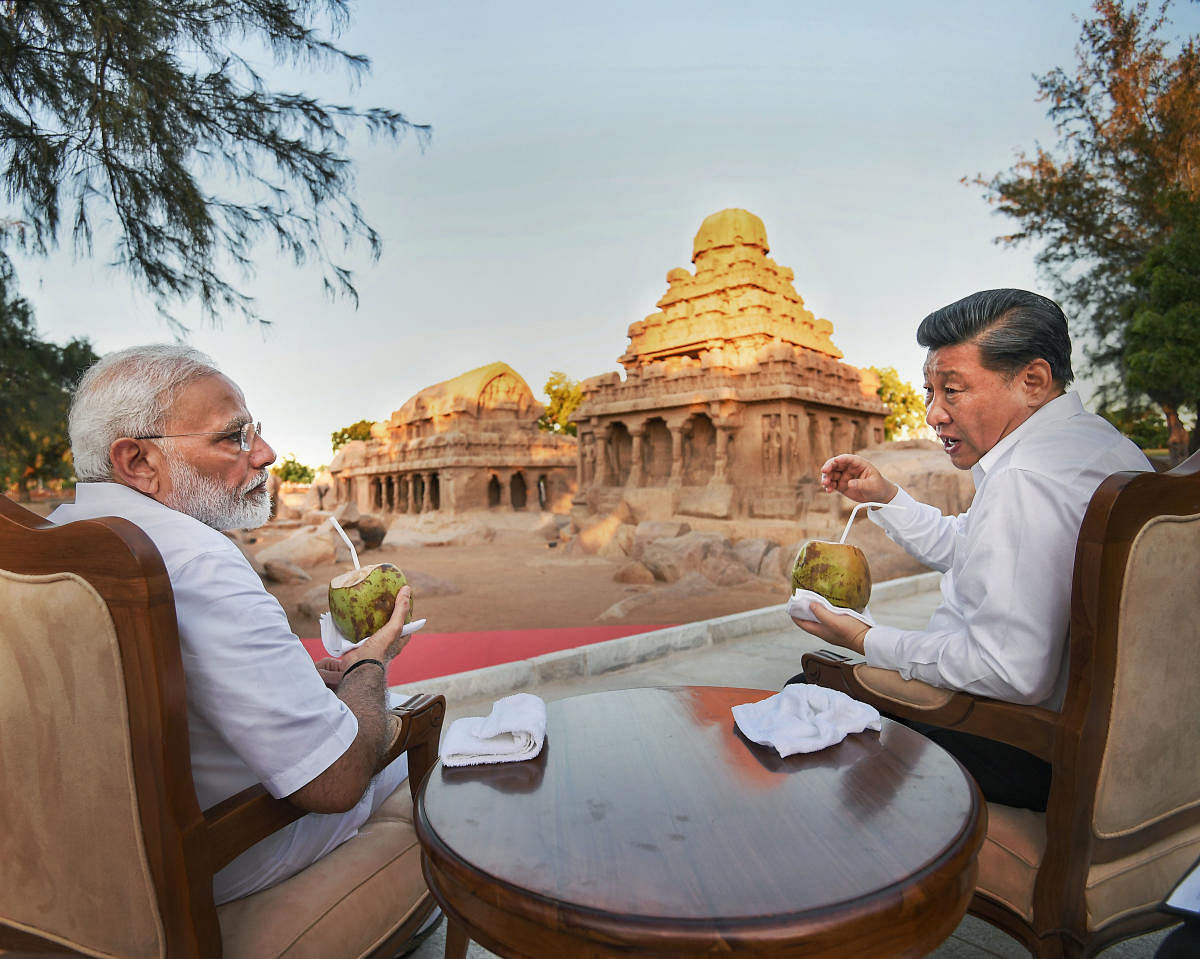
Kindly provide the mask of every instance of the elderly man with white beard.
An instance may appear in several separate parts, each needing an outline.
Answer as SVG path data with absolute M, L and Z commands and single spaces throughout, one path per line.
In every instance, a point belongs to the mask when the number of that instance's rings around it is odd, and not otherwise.
M 311 813 L 253 847 L 216 875 L 213 890 L 218 903 L 239 898 L 286 879 L 345 841 L 407 776 L 406 756 L 380 769 L 396 718 L 386 712 L 386 666 L 407 644 L 401 630 L 412 599 L 408 587 L 401 591 L 392 620 L 339 661 L 324 660 L 316 666 L 289 625 L 284 612 L 237 547 L 220 530 L 260 527 L 270 516 L 267 468 L 276 457 L 248 410 L 243 393 L 202 354 L 180 344 L 135 347 L 106 356 L 84 375 L 72 400 L 69 429 L 78 483 L 74 503 L 60 507 L 49 518 L 58 524 L 104 516 L 121 516 L 143 529 L 162 555 L 174 595 L 187 688 L 191 761 L 198 799 L 204 809 L 257 782 Z

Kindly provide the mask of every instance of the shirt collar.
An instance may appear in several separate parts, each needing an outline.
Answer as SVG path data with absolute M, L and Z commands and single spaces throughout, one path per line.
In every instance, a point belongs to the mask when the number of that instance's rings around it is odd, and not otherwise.
M 986 453 L 980 459 L 972 470 L 977 483 L 998 464 L 1001 459 L 1024 437 L 1037 432 L 1053 424 L 1064 421 L 1084 411 L 1081 399 L 1077 392 L 1069 392 L 1055 398 L 1042 406 L 1015 429 L 1000 440 Z

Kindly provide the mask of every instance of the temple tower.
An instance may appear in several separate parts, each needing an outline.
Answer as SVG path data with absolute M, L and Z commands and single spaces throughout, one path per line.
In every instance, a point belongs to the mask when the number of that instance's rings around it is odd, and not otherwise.
M 605 513 L 623 498 L 647 517 L 692 516 L 719 519 L 794 519 L 804 516 L 815 493 L 817 468 L 831 453 L 857 450 L 882 441 L 886 408 L 877 396 L 878 381 L 873 375 L 846 364 L 831 338 L 833 324 L 809 312 L 793 286 L 794 271 L 771 260 L 764 222 L 744 209 L 727 209 L 706 217 L 693 241 L 693 270 L 674 268 L 666 274 L 668 289 L 657 303 L 658 311 L 628 326 L 629 346 L 618 360 L 626 375 L 612 372 L 583 381 L 583 401 L 576 414 L 579 442 L 577 503 L 592 513 Z

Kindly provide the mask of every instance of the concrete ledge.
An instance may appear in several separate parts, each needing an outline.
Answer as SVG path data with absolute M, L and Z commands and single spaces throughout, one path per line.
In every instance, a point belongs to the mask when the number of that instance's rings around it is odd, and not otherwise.
M 417 692 L 438 691 L 452 701 L 487 697 L 498 698 L 519 690 L 534 690 L 544 684 L 585 676 L 594 676 L 677 653 L 737 640 L 753 634 L 787 629 L 792 624 L 783 603 L 772 606 L 693 623 L 684 624 L 541 655 L 526 659 L 392 687 L 394 693 L 404 697 Z M 872 603 L 881 603 L 937 589 L 942 574 L 931 572 L 878 583 L 872 590 Z

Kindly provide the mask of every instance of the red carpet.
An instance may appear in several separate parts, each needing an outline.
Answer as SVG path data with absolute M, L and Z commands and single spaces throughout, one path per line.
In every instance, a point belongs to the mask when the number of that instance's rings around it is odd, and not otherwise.
M 433 633 L 423 630 L 415 634 L 403 651 L 389 666 L 388 685 L 398 685 L 528 658 L 559 650 L 568 649 L 634 634 L 663 629 L 666 625 L 616 625 L 588 627 L 447 633 Z M 301 640 L 315 660 L 327 655 L 319 638 Z

